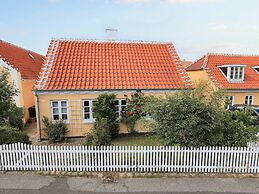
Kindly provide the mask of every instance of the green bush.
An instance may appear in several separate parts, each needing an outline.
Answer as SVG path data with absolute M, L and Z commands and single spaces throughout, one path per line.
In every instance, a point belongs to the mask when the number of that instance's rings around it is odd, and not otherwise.
M 24 127 L 23 117 L 24 113 L 23 112 L 23 108 L 18 107 L 15 105 L 14 105 L 10 107 L 9 120 L 9 124 L 14 128 L 23 129 Z
M 115 101 L 115 95 L 113 94 L 103 94 L 99 95 L 95 103 L 94 104 L 93 108 L 96 120 L 96 122 L 104 118 L 107 119 L 107 124 L 111 138 L 114 138 L 118 136 L 119 130 L 119 125 L 118 120 L 116 114 L 116 109 L 114 101 Z
M 23 132 L 18 130 L 19 129 L 12 128 L 8 126 L 0 126 L 0 145 L 3 144 L 7 144 L 16 143 L 21 142 L 19 143 L 31 144 L 31 143 L 28 136 L 24 133 Z
M 129 133 L 133 133 L 135 131 L 135 127 L 136 121 L 140 119 L 141 118 L 143 113 L 142 109 L 144 104 L 145 104 L 145 98 L 143 93 L 133 93 L 128 101 L 127 107 L 125 108 L 125 112 L 123 112 L 121 120 L 121 122 L 126 124 Z
M 215 92 L 208 92 L 207 88 L 203 85 L 196 88 L 198 89 L 177 92 L 173 95 L 169 95 L 164 98 L 154 98 L 156 97 L 149 98 L 149 102 L 145 108 L 147 112 L 151 113 L 152 117 L 155 121 L 152 127 L 154 131 L 164 138 L 167 144 L 170 145 L 178 144 L 182 146 L 246 146 L 249 141 L 255 140 L 258 127 L 251 125 L 249 119 L 252 116 L 247 113 L 243 114 L 239 113 L 234 115 L 224 110 L 224 102 L 225 98 L 223 93 L 219 91 Z
M 50 142 L 54 142 L 54 143 L 58 142 L 62 142 L 64 140 L 65 136 L 68 131 L 67 125 L 61 120 L 53 122 L 48 120 L 48 118 L 44 116 L 43 120 L 43 124 L 46 126 L 43 129 L 46 133 Z
M 107 119 L 103 118 L 99 120 L 97 120 L 94 124 L 94 126 L 91 133 L 88 134 L 85 140 L 85 145 L 102 146 L 106 146 L 111 144 L 111 139 L 108 122 Z
M 15 89 L 14 85 L 10 83 L 8 79 L 9 73 L 7 72 L 0 72 L 0 120 L 0 125 L 6 125 L 11 126 L 14 128 L 22 129 L 23 127 L 23 120 L 22 122 L 23 116 L 23 109 L 16 106 L 15 102 L 13 97 L 17 95 L 18 91 L 19 90 Z

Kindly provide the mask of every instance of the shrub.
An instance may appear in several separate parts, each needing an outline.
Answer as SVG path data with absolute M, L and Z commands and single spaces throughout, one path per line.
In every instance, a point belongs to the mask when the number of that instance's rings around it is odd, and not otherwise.
M 68 131 L 67 125 L 61 120 L 53 122 L 49 121 L 49 119 L 48 118 L 44 116 L 43 121 L 43 122 L 45 126 L 43 129 L 46 133 L 48 137 L 49 141 L 56 143 L 56 142 L 60 142 L 64 140 L 65 136 Z
M 94 126 L 91 133 L 88 134 L 85 140 L 85 145 L 103 146 L 106 146 L 111 144 L 111 139 L 108 122 L 107 123 L 107 119 L 103 118 L 99 120 L 97 120 L 94 124 Z
M 225 98 L 223 93 L 219 91 L 217 92 L 212 92 L 205 93 L 209 90 L 203 85 L 196 88 L 198 89 L 192 90 L 180 91 L 173 95 L 169 95 L 164 98 L 154 98 L 156 97 L 149 98 L 149 102 L 145 108 L 147 112 L 150 112 L 155 122 L 152 129 L 165 139 L 166 143 L 169 145 L 179 144 L 182 146 L 245 146 L 250 141 L 255 139 L 258 128 L 249 124 L 247 117 L 252 115 L 235 115 L 235 120 L 230 113 L 224 110 L 224 102 Z
M 125 107 L 125 111 L 122 115 L 122 117 L 121 121 L 127 125 L 128 131 L 129 132 L 131 133 L 135 131 L 135 127 L 134 129 L 137 119 L 138 121 L 141 117 L 143 112 L 142 109 L 145 102 L 145 98 L 143 93 L 134 93 L 131 95 L 131 99 L 128 99 L 128 103 L 126 109 Z
M 116 113 L 116 109 L 114 101 L 115 101 L 115 95 L 113 94 L 102 94 L 100 95 L 99 95 L 95 103 L 94 104 L 93 108 L 96 120 L 96 122 L 104 118 L 107 119 L 107 124 L 111 138 L 116 138 L 119 132 L 119 127 L 117 118 Z
M 0 120 L 0 125 L 9 125 L 13 127 L 14 128 L 22 129 L 23 127 L 23 120 L 22 122 L 23 116 L 23 112 L 22 108 L 18 108 L 15 103 L 13 97 L 17 95 L 18 91 L 19 90 L 15 89 L 14 85 L 10 83 L 8 79 L 9 73 L 7 72 L 0 72 Z
M 24 133 L 23 132 L 18 130 L 19 129 L 12 128 L 8 126 L 0 126 L 0 145 L 3 144 L 7 144 L 16 143 L 21 142 L 19 143 L 31 144 L 31 143 L 28 136 Z
M 24 127 L 23 117 L 24 113 L 23 112 L 23 108 L 18 107 L 14 105 L 10 107 L 9 118 L 9 124 L 14 128 L 23 129 Z

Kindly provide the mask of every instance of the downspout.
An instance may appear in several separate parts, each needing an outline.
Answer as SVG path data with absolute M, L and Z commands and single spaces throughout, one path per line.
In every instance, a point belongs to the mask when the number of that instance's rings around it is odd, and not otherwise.
M 41 127 L 40 112 L 39 99 L 38 94 L 36 89 L 35 93 L 37 106 L 37 111 L 38 109 L 37 113 L 38 119 L 37 120 L 39 132 L 39 140 L 40 142 L 42 138 L 41 137 Z

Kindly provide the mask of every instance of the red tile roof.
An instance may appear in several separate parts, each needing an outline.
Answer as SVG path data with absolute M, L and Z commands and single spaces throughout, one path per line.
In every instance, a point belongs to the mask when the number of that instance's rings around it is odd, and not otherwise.
M 36 79 L 43 63 L 44 61 L 44 56 L 40 55 L 36 53 L 22 48 L 9 43 L 2 40 L 0 40 L 0 59 L 1 59 L 11 66 L 16 69 L 21 73 L 21 77 L 24 79 Z
M 101 90 L 124 89 L 177 89 L 186 87 L 192 84 L 186 72 L 181 63 L 172 43 L 144 42 L 101 41 L 85 40 L 72 40 L 56 39 L 51 41 L 46 57 L 47 59 L 40 73 L 36 86 L 37 90 Z
M 259 89 L 259 74 L 252 68 L 259 65 L 259 56 L 245 55 L 223 54 L 208 54 L 203 57 L 186 68 L 187 71 L 203 70 L 202 69 L 206 70 L 211 80 L 215 83 L 217 87 L 224 89 Z M 228 65 L 226 64 L 239 64 L 246 65 L 245 68 L 245 72 L 244 81 L 240 83 L 230 83 L 223 74 L 220 70 L 218 66 L 224 65 Z

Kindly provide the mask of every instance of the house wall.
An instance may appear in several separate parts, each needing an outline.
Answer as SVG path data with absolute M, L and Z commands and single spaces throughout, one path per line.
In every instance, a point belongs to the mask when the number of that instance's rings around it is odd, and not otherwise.
M 206 71 L 204 70 L 196 70 L 194 71 L 187 71 L 188 74 L 190 78 L 195 84 L 196 85 L 200 83 L 201 82 L 207 82 L 211 88 L 212 87 L 215 91 L 217 89 L 215 85 L 210 79 Z
M 29 117 L 30 119 L 29 112 L 28 108 L 35 106 L 35 102 L 34 97 L 33 88 L 35 81 L 35 79 L 23 79 L 21 82 L 22 88 L 21 86 L 22 90 L 23 105 L 24 111 L 24 117 L 25 121 L 28 121 Z
M 255 105 L 259 106 L 259 89 L 258 91 L 246 90 L 225 90 L 226 94 L 230 96 L 234 96 L 234 104 L 244 104 L 245 102 L 245 96 L 250 95 L 254 96 L 253 106 L 254 105 Z M 187 72 L 192 81 L 197 84 L 198 83 L 202 81 L 208 82 L 211 87 L 215 90 L 217 90 L 217 88 L 213 82 L 210 79 L 206 71 L 204 70 L 199 70 L 195 71 L 189 71 Z
M 34 95 L 32 89 L 33 91 L 33 86 L 35 82 L 35 79 L 22 79 L 21 76 L 20 72 L 13 68 L 9 65 L 5 63 L 1 58 L 0 61 L 0 72 L 4 71 L 8 71 L 10 73 L 9 80 L 10 83 L 14 83 L 15 88 L 18 89 L 18 92 L 16 96 L 14 96 L 14 100 L 16 104 L 18 107 L 22 107 L 24 111 L 24 122 L 27 122 L 29 118 L 29 113 L 28 108 L 35 105 Z
M 230 90 L 231 91 L 227 91 L 228 95 L 233 96 L 234 96 L 234 104 L 244 104 L 245 102 L 245 96 L 250 95 L 254 96 L 253 97 L 253 105 L 258 106 L 259 106 L 259 91 L 255 92 L 255 91 L 237 92 L 237 91 L 234 92 Z
M 68 125 L 69 131 L 67 135 L 67 137 L 77 137 L 84 136 L 91 131 L 92 127 L 93 127 L 93 123 L 84 123 L 83 120 L 83 104 L 82 100 L 91 100 L 95 99 L 99 96 L 98 92 L 97 94 L 38 94 L 38 98 L 40 110 L 40 121 L 37 117 L 37 121 L 40 122 L 41 129 L 44 127 L 42 121 L 43 117 L 45 116 L 51 119 L 52 116 L 51 111 L 51 101 L 56 100 L 67 100 L 68 102 L 68 121 L 69 119 Z M 148 130 L 147 129 L 140 121 L 136 123 L 135 129 L 139 132 L 145 132 Z M 125 99 L 126 94 L 129 98 L 131 95 L 131 93 L 119 93 L 121 94 L 116 94 L 116 98 L 121 99 Z M 127 127 L 123 124 L 121 122 L 120 127 L 120 133 L 126 133 L 128 132 Z M 155 93 L 154 95 L 159 96 L 163 96 L 167 93 L 158 93 L 160 94 Z M 38 110 L 36 102 L 36 112 L 38 118 Z M 42 130 L 41 131 L 41 137 L 44 138 L 44 134 Z M 38 125 L 38 131 L 40 134 L 39 127 L 39 122 Z M 150 93 L 146 95 L 152 95 L 152 93 Z

